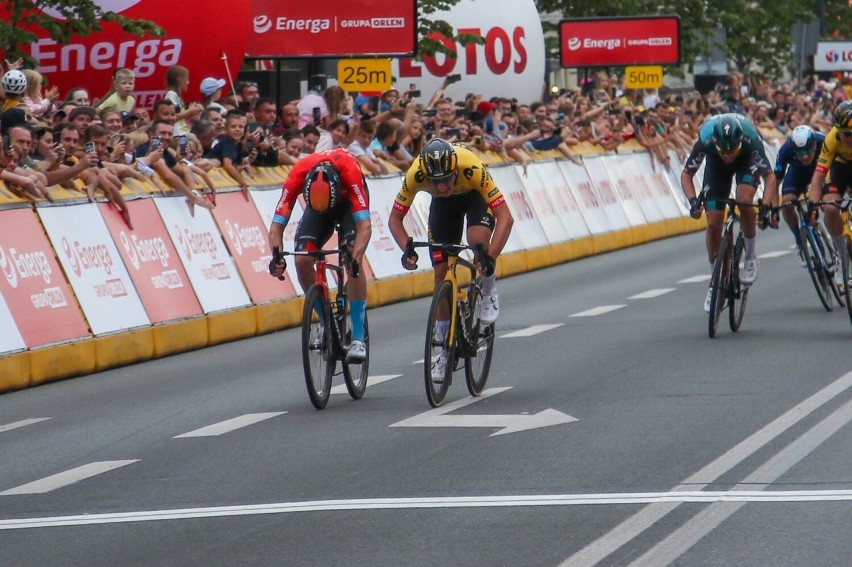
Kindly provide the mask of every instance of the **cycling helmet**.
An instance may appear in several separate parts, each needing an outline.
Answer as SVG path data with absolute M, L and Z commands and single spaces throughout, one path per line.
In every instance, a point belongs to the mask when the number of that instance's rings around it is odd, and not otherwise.
M 341 182 L 337 170 L 327 161 L 314 166 L 307 175 L 304 185 L 303 192 L 305 200 L 309 207 L 318 213 L 325 213 L 332 209 L 338 204 Z
M 852 128 L 852 100 L 845 100 L 838 105 L 835 109 L 833 122 L 834 126 L 840 129 L 845 129 Z
M 16 95 L 22 95 L 25 91 L 27 87 L 27 82 L 25 74 L 18 69 L 13 69 L 4 74 L 2 78 L 2 88 L 5 93 Z
M 743 137 L 743 129 L 738 119 L 733 116 L 727 115 L 723 115 L 715 121 L 713 130 L 712 141 L 721 155 L 732 155 L 738 152 L 741 146 Z
M 440 138 L 434 138 L 425 145 L 420 154 L 421 163 L 427 178 L 433 181 L 442 180 L 452 175 L 456 171 L 458 160 L 455 150 L 451 144 L 445 140 Z
M 806 125 L 800 125 L 794 129 L 790 137 L 794 149 L 797 154 L 804 155 L 810 154 L 815 150 L 816 144 L 816 136 L 812 128 Z

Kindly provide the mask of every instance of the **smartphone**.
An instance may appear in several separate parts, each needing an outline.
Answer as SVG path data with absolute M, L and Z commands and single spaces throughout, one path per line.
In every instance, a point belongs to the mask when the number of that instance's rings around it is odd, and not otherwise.
M 248 138 L 247 139 L 247 152 L 250 153 L 253 151 L 254 147 L 254 139 L 250 137 Z
M 458 74 L 447 75 L 446 80 L 447 84 L 451 84 L 457 82 L 461 80 L 461 76 L 462 75 Z
M 449 128 L 445 130 L 445 133 L 446 137 L 454 137 L 452 136 L 458 137 L 460 134 L 460 129 L 458 128 Z
M 455 114 L 458 117 L 466 117 L 470 115 L 470 110 L 467 108 L 460 108 L 456 109 Z
M 423 111 L 423 116 L 426 117 L 433 117 L 437 116 L 437 109 L 431 108 L 432 109 L 427 109 Z
M 248 125 L 248 131 L 249 133 L 253 133 L 258 129 L 259 125 L 259 123 L 255 122 L 253 122 Z M 315 107 L 315 111 L 320 107 Z
M 321 117 L 321 108 L 319 107 L 313 107 L 312 109 L 313 121 L 314 126 L 320 126 L 322 122 Z
M 58 145 L 61 141 L 61 131 L 58 131 L 53 133 L 53 143 Z
M 370 110 L 373 112 L 378 112 L 380 107 L 380 98 L 376 96 L 372 96 L 370 100 Z
M 155 151 L 159 149 L 161 144 L 161 140 L 159 136 L 156 136 L 151 138 L 150 149 L 151 151 Z
M 186 155 L 187 151 L 188 139 L 186 135 L 182 135 L 178 137 L 179 147 L 179 152 L 181 156 Z
M 9 136 L 5 133 L 2 137 L 2 143 L 4 155 L 9 156 L 13 153 L 13 149 L 12 149 Z
M 95 146 L 93 142 L 90 142 L 85 145 L 85 151 L 86 153 L 90 153 L 95 151 Z
M 409 92 L 409 98 L 416 98 L 421 96 L 421 91 L 419 90 L 412 90 L 410 91 Z

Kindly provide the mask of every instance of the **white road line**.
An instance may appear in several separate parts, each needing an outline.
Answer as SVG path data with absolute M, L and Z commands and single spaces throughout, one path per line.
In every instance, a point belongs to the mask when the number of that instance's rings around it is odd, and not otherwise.
M 710 273 L 702 275 L 695 276 L 680 280 L 676 283 L 699 283 L 709 281 L 711 277 Z
M 658 289 L 652 289 L 630 297 L 627 299 L 649 299 L 658 297 L 674 291 L 677 288 L 662 288 Z
M 565 325 L 562 323 L 557 324 L 548 324 L 536 325 L 503 335 L 498 338 L 512 338 L 527 337 L 536 335 Z
M 793 467 L 838 431 L 852 420 L 852 400 L 834 412 L 792 443 L 762 466 L 743 480 L 739 487 L 748 486 L 749 490 L 769 485 Z M 728 502 L 713 504 L 696 515 L 631 564 L 634 567 L 646 565 L 663 566 L 668 565 L 679 557 L 743 506 L 745 501 Z
M 790 250 L 781 250 L 779 251 L 774 251 L 761 254 L 757 256 L 758 259 L 775 258 L 787 255 L 793 252 Z
M 375 385 L 403 376 L 398 374 L 392 375 L 378 375 L 376 376 L 368 375 L 367 386 L 368 388 Z M 348 394 L 345 383 L 331 388 L 330 394 L 334 395 L 339 394 Z
M 712 483 L 812 413 L 847 390 L 852 386 L 852 372 L 849 372 L 773 421 L 673 488 L 674 492 L 690 489 L 701 489 Z M 647 506 L 560 564 L 559 567 L 587 567 L 598 564 L 612 553 L 637 537 L 648 528 L 658 522 L 678 507 L 680 503 L 664 502 Z
M 52 418 L 31 418 L 11 423 L 4 425 L 0 425 L 0 433 L 37 423 L 51 419 Z
M 600 306 L 581 312 L 570 315 L 570 317 L 582 317 L 595 316 L 608 313 L 617 310 L 626 306 L 627 305 L 608 305 Z
M 175 439 L 182 438 L 217 436 L 284 414 L 285 412 L 269 412 L 267 413 L 247 414 L 182 434 L 174 437 Z
M 109 461 L 95 462 L 53 475 L 1 492 L 0 496 L 32 494 L 43 494 L 75 483 L 100 474 L 137 462 L 137 460 L 131 460 Z
M 364 510 L 425 509 L 503 507 L 602 505 L 638 505 L 665 502 L 690 503 L 743 502 L 755 503 L 852 501 L 852 490 L 835 490 L 831 491 L 698 491 L 639 493 L 473 496 L 333 500 L 277 503 L 198 508 L 156 510 L 9 519 L 0 520 L 0 530 L 25 529 L 154 521 L 195 519 L 292 513 Z

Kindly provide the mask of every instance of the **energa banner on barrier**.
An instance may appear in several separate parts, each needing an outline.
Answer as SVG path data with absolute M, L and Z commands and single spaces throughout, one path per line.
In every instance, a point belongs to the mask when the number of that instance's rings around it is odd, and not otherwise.
M 17 337 L 21 337 L 27 348 L 74 340 L 91 336 L 89 329 L 72 291 L 58 263 L 53 249 L 34 211 L 28 208 L 0 211 L 0 291 L 14 321 L 12 325 L 4 325 L 3 339 L 0 343 L 3 350 L 12 350 L 18 346 Z M 62 212 L 71 215 L 70 208 L 61 208 Z
M 93 334 L 98 335 L 150 325 L 150 321 L 97 205 L 93 202 L 70 207 L 38 207 L 37 211 L 87 319 Z M 118 215 L 115 209 L 110 207 L 109 214 Z

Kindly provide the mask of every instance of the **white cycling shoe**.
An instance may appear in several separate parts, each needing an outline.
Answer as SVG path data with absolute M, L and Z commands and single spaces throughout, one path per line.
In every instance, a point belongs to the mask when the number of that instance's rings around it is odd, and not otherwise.
M 497 294 L 492 294 L 490 295 L 483 295 L 482 299 L 480 315 L 480 320 L 483 324 L 488 325 L 495 323 L 499 315 L 499 299 Z
M 739 279 L 742 284 L 752 284 L 756 280 L 757 272 L 757 265 L 758 263 L 756 259 L 745 259 L 743 269 L 739 273 Z

